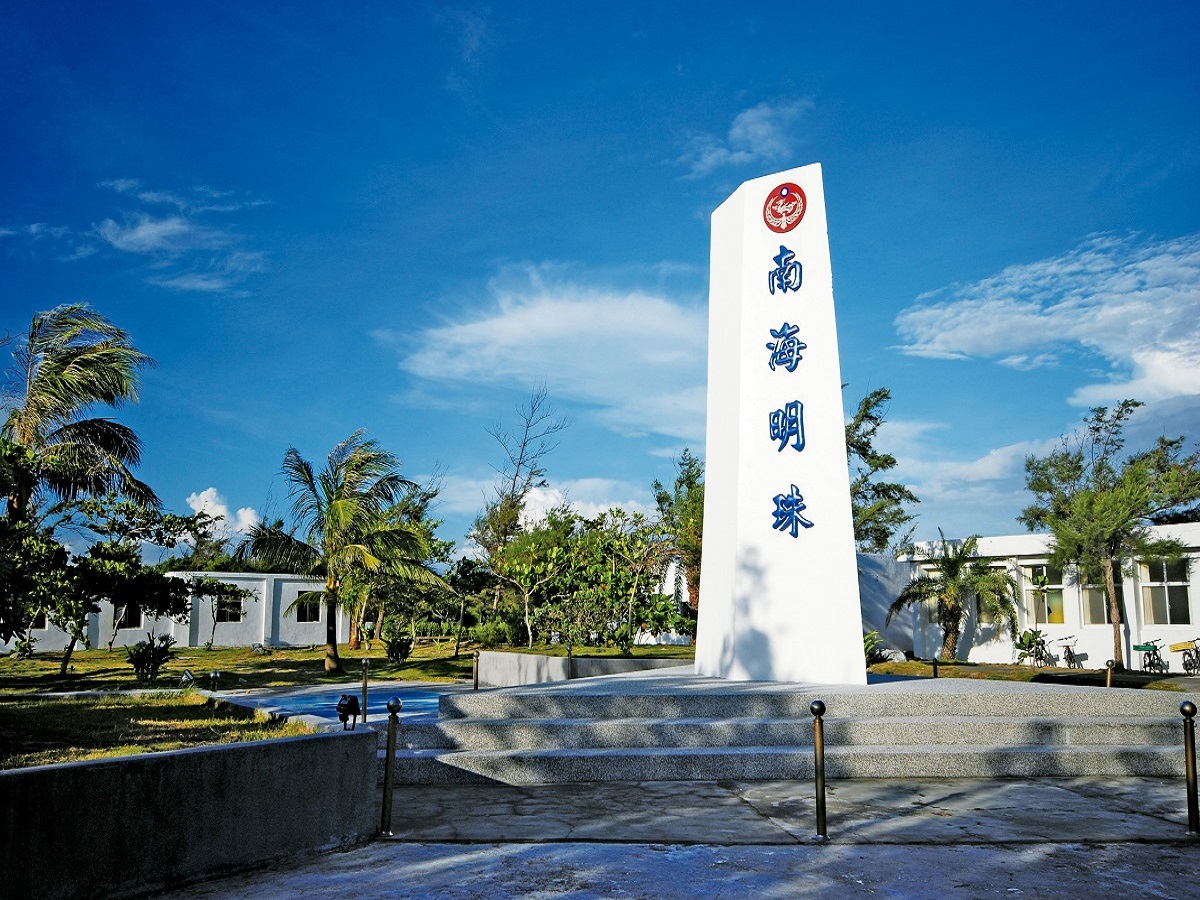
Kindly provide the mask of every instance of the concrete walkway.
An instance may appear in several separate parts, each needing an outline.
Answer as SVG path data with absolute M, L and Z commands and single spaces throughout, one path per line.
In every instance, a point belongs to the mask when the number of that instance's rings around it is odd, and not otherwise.
M 1095 779 L 835 781 L 828 787 L 828 841 L 815 837 L 814 785 L 804 782 L 659 782 L 638 784 L 504 785 L 398 788 L 394 796 L 393 835 L 353 850 L 295 861 L 158 895 L 171 898 L 412 897 L 726 897 L 861 896 L 909 897 L 1064 896 L 1195 897 L 1200 893 L 1200 838 L 1188 834 L 1185 788 L 1182 779 Z

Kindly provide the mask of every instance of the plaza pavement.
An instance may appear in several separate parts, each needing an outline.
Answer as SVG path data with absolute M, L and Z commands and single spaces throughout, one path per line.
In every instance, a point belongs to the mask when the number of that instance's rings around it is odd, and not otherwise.
M 156 895 L 181 900 L 238 898 L 449 897 L 781 898 L 786 897 L 1200 897 L 1200 836 L 1188 833 L 1184 779 L 1094 778 L 849 780 L 828 782 L 827 840 L 816 837 L 814 785 L 798 781 L 599 783 L 542 785 L 401 786 L 395 790 L 392 835 L 350 850 L 297 859 Z M 1199 694 L 1200 680 L 1189 679 L 1187 698 Z
M 394 796 L 393 835 L 352 850 L 315 856 L 159 894 L 179 900 L 242 898 L 446 897 L 453 898 L 526 897 L 716 898 L 723 897 L 1139 897 L 1183 898 L 1200 896 L 1200 838 L 1188 834 L 1183 780 L 1078 778 L 1032 780 L 853 780 L 828 783 L 828 840 L 816 838 L 814 786 L 806 782 L 671 782 L 517 787 L 502 785 L 398 788 Z

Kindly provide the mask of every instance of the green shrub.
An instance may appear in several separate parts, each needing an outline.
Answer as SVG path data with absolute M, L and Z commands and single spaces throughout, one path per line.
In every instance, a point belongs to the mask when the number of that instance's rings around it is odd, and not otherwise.
M 505 644 L 511 644 L 511 630 L 507 623 L 502 620 L 493 620 L 474 626 L 471 630 L 471 636 L 473 640 L 485 649 L 492 649 Z
M 411 654 L 413 647 L 413 638 L 404 628 L 404 624 L 399 617 L 388 617 L 384 622 L 381 631 L 381 637 L 388 660 L 394 664 L 403 663 Z
M 1018 652 L 1018 663 L 1022 663 L 1027 659 L 1035 657 L 1036 649 L 1038 643 L 1043 637 L 1042 631 L 1031 629 L 1021 633 L 1015 644 L 1015 648 Z
M 127 661 L 134 667 L 136 677 L 139 682 L 155 682 L 163 665 L 176 656 L 172 648 L 176 641 L 172 636 L 165 634 L 155 637 L 148 633 L 148 641 L 141 641 L 134 645 L 126 648 Z
M 36 638 L 27 633 L 17 637 L 14 642 L 12 653 L 17 659 L 31 659 L 35 651 Z
M 893 649 L 886 644 L 876 631 L 863 634 L 863 641 L 864 653 L 867 665 L 874 665 L 892 660 Z

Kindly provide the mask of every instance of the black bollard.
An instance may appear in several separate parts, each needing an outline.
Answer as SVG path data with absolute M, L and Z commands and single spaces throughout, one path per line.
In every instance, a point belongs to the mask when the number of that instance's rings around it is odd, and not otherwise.
M 826 704 L 818 698 L 810 704 L 810 711 L 814 717 L 814 756 L 817 836 L 822 839 L 827 839 L 825 784 L 823 722 L 822 717 L 826 711 Z
M 473 690 L 479 690 L 479 668 L 480 652 L 478 649 L 473 652 Z
M 368 658 L 364 657 L 361 662 L 362 668 L 362 707 L 361 714 L 363 723 L 366 724 L 367 720 L 368 696 L 368 684 L 369 662 Z
M 1190 700 L 1182 702 L 1179 709 L 1184 717 L 1184 740 L 1188 814 L 1188 829 L 1190 834 L 1200 834 L 1200 802 L 1198 802 L 1195 726 L 1194 718 L 1197 711 L 1197 705 Z
M 399 714 L 402 708 L 402 702 L 399 697 L 392 696 L 386 705 L 389 712 L 386 749 L 382 812 L 380 830 L 380 834 L 384 836 L 391 836 L 392 806 L 393 797 L 395 757 L 399 724 Z
M 936 679 L 939 677 L 938 668 L 939 663 L 936 657 L 932 661 L 932 677 Z

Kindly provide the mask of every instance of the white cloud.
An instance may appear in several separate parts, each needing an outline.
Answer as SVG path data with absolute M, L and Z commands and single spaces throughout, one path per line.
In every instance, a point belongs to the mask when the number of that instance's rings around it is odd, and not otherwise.
M 267 202 L 198 184 L 181 191 L 147 188 L 137 179 L 121 178 L 99 182 L 96 186 L 120 194 L 122 203 L 143 207 L 121 210 L 77 236 L 68 229 L 65 240 L 82 241 L 64 260 L 79 259 L 105 247 L 144 258 L 150 270 L 145 276 L 147 282 L 170 290 L 207 293 L 228 292 L 238 289 L 247 276 L 264 268 L 266 255 L 246 248 L 246 238 L 236 230 L 219 223 L 219 215 L 263 205 Z
M 111 219 L 104 220 L 97 228 L 98 234 L 116 249 L 132 253 L 177 255 L 193 249 L 211 249 L 224 246 L 229 243 L 229 237 L 216 230 L 196 225 L 180 214 L 159 218 L 144 214 L 137 214 L 122 225 Z
M 691 307 L 660 295 L 636 291 L 621 291 L 546 280 L 540 272 L 529 270 L 523 283 L 513 288 L 493 287 L 494 303 L 484 311 L 429 328 L 414 336 L 399 337 L 381 331 L 375 337 L 406 349 L 400 368 L 426 379 L 469 385 L 491 385 L 527 389 L 532 384 L 546 383 L 551 396 L 592 406 L 599 421 L 616 432 L 630 434 L 658 433 L 698 444 L 703 442 L 705 407 L 706 313 L 703 307 Z
M 921 297 L 897 317 L 895 325 L 904 343 L 900 349 L 909 355 L 945 359 L 990 358 L 1017 369 L 1051 366 L 1079 346 L 1099 356 L 1108 366 L 1107 378 L 1078 388 L 1071 400 L 1080 405 L 1106 403 L 1132 396 L 1151 401 L 1192 393 L 1200 382 L 1200 234 L 1167 240 L 1142 242 L 1133 237 L 1095 236 L 1078 248 L 1059 257 L 1008 268 L 994 276 L 966 286 L 953 286 Z
M 150 283 L 175 290 L 192 292 L 219 293 L 229 290 L 233 285 L 229 278 L 216 274 L 192 273 L 184 273 L 168 277 L 151 277 L 147 279 Z
M 770 163 L 784 160 L 792 153 L 795 128 L 804 114 L 811 110 L 815 104 L 808 100 L 798 100 L 774 105 L 764 102 L 737 113 L 724 139 L 707 134 L 694 135 L 678 161 L 687 166 L 691 176 L 705 175 L 722 166 L 745 164 L 756 162 Z
M 550 510 L 566 504 L 583 517 L 593 518 L 610 509 L 619 508 L 630 514 L 640 513 L 649 517 L 656 513 L 656 509 L 648 499 L 648 493 L 645 489 L 631 484 L 610 479 L 596 478 L 581 478 L 533 489 L 527 497 L 522 520 L 527 524 L 541 521 Z
M 186 502 L 193 512 L 203 512 L 218 520 L 222 520 L 224 524 L 220 530 L 227 536 L 246 533 L 261 520 L 255 509 L 247 507 L 240 508 L 231 515 L 226 501 L 215 487 L 208 487 L 202 491 L 192 493 L 186 498 Z
M 118 178 L 98 182 L 97 186 L 110 189 L 118 193 L 128 193 L 136 191 L 140 187 L 140 183 L 137 179 L 123 178 Z

